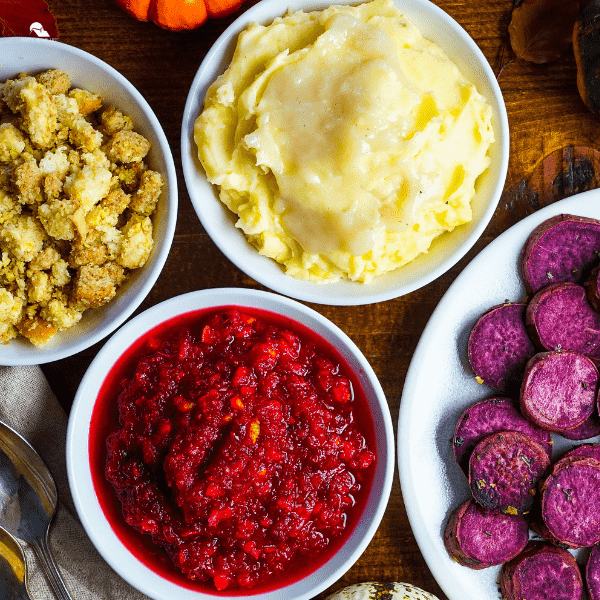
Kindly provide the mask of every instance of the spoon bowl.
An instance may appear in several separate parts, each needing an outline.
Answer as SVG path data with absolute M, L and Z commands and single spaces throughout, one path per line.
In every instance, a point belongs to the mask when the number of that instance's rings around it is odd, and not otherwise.
M 22 549 L 20 545 L 12 535 L 0 526 L 0 600 L 31 600 L 26 585 L 26 579 L 27 571 L 25 557 Z
M 55 483 L 49 470 L 41 458 L 29 443 L 11 427 L 0 421 L 0 525 L 13 536 L 31 544 L 46 574 L 51 585 L 59 600 L 72 600 L 52 557 L 48 545 L 48 532 L 58 504 L 58 496 Z

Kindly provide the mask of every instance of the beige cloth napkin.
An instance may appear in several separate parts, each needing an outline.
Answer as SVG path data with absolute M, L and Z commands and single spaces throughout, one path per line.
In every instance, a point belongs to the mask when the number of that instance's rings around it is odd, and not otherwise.
M 55 479 L 59 494 L 59 507 L 49 534 L 49 544 L 56 563 L 74 600 L 147 600 L 146 596 L 135 590 L 111 569 L 95 549 L 78 520 L 69 489 L 66 469 L 65 450 L 67 417 L 50 388 L 44 375 L 38 366 L 28 367 L 0 367 L 0 419 L 12 427 L 28 440 L 45 461 Z M 51 600 L 55 597 L 31 548 L 27 547 L 26 552 L 30 575 L 29 588 L 32 600 Z

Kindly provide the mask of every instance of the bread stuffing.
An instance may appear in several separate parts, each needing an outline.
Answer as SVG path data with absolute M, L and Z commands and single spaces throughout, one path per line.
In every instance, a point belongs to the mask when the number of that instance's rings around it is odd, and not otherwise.
M 38 347 L 45 345 L 54 335 L 77 324 L 86 310 L 101 307 L 112 299 L 131 271 L 142 267 L 147 262 L 154 244 L 152 218 L 164 187 L 163 175 L 150 169 L 145 161 L 151 145 L 145 137 L 134 130 L 132 119 L 116 108 L 105 103 L 100 95 L 73 86 L 67 73 L 54 69 L 35 75 L 24 74 L 0 83 L 0 341 L 4 344 L 21 335 Z

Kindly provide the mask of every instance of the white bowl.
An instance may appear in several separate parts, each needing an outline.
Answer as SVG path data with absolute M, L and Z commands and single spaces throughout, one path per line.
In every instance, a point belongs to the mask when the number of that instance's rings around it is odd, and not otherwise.
M 113 68 L 99 59 L 77 48 L 58 42 L 43 39 L 10 37 L 0 39 L 0 81 L 15 77 L 20 73 L 34 74 L 50 68 L 58 68 L 70 75 L 72 84 L 99 94 L 108 102 L 132 117 L 135 129 L 151 141 L 152 147 L 146 161 L 152 168 L 160 172 L 165 180 L 165 188 L 153 219 L 155 245 L 149 260 L 143 268 L 133 271 L 111 302 L 100 308 L 86 311 L 77 325 L 56 335 L 41 349 L 19 337 L 6 345 L 0 345 L 0 366 L 40 364 L 58 360 L 82 351 L 109 335 L 131 315 L 151 290 L 163 267 L 170 249 L 176 225 L 178 200 L 175 168 L 170 148 L 161 126 L 147 102 L 131 83 Z
M 328 284 L 301 281 L 288 276 L 275 261 L 261 255 L 249 244 L 240 230 L 235 228 L 231 213 L 219 200 L 214 188 L 207 180 L 198 158 L 193 137 L 194 121 L 201 111 L 207 89 L 230 62 L 238 34 L 252 22 L 267 24 L 288 10 L 320 10 L 329 5 L 320 0 L 291 0 L 283 5 L 279 0 L 262 0 L 243 14 L 223 33 L 203 60 L 192 83 L 183 114 L 181 150 L 184 178 L 192 203 L 205 230 L 228 259 L 253 279 L 271 289 L 294 298 L 316 303 L 335 305 L 358 305 L 379 302 L 405 295 L 429 283 L 450 269 L 476 242 L 489 222 L 500 199 L 508 167 L 509 139 L 508 120 L 502 94 L 490 65 L 474 41 L 456 21 L 428 0 L 393 0 L 400 11 L 414 22 L 424 36 L 440 45 L 493 107 L 493 124 L 496 140 L 490 151 L 491 165 L 479 181 L 477 194 L 472 201 L 473 217 L 471 222 L 437 238 L 427 254 L 392 272 L 379 276 L 367 285 L 347 280 Z M 355 4 L 352 0 L 335 0 L 329 4 Z
M 306 577 L 277 590 L 263 593 L 247 594 L 254 600 L 308 600 L 334 583 L 354 564 L 372 539 L 384 513 L 390 494 L 394 468 L 395 452 L 393 431 L 387 401 L 375 374 L 358 348 L 339 328 L 315 311 L 293 300 L 269 292 L 226 288 L 193 292 L 167 300 L 147 310 L 128 322 L 107 341 L 90 366 L 78 389 L 70 415 L 67 437 L 67 465 L 70 487 L 81 522 L 96 548 L 113 569 L 133 586 L 154 600 L 204 600 L 224 598 L 220 595 L 191 589 L 177 584 L 159 575 L 144 564 L 129 551 L 112 528 L 104 513 L 95 489 L 90 464 L 89 434 L 94 407 L 101 388 L 113 366 L 125 350 L 141 336 L 158 325 L 176 316 L 210 307 L 235 306 L 265 310 L 301 323 L 334 347 L 355 374 L 369 404 L 375 430 L 377 460 L 373 482 L 361 518 L 345 543 L 326 563 Z

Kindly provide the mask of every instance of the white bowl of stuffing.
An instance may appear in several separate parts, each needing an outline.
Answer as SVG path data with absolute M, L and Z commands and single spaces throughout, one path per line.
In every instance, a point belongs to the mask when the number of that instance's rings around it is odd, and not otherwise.
M 353 1 L 293 0 L 284 6 L 277 0 L 263 0 L 242 14 L 225 32 L 202 61 L 189 93 L 182 123 L 182 162 L 186 185 L 199 218 L 216 245 L 241 270 L 272 290 L 306 301 L 334 305 L 367 304 L 395 298 L 420 288 L 447 271 L 472 247 L 492 217 L 503 189 L 508 163 L 508 122 L 503 98 L 492 69 L 475 42 L 455 20 L 428 0 L 377 0 L 358 4 Z
M 177 187 L 174 163 L 166 137 L 150 106 L 130 82 L 109 65 L 82 50 L 57 42 L 32 38 L 0 38 L 0 365 L 41 364 L 73 355 L 101 340 L 123 323 L 143 301 L 161 273 L 172 242 L 177 217 Z
M 219 288 L 192 292 L 166 300 L 131 319 L 108 340 L 89 367 L 76 394 L 69 421 L 66 450 L 70 488 L 82 524 L 101 555 L 128 582 L 153 600 L 218 600 L 225 597 L 253 600 L 310 600 L 333 584 L 353 565 L 371 541 L 385 512 L 393 481 L 395 446 L 388 403 L 375 373 L 358 348 L 338 327 L 309 307 L 278 294 L 250 289 Z

